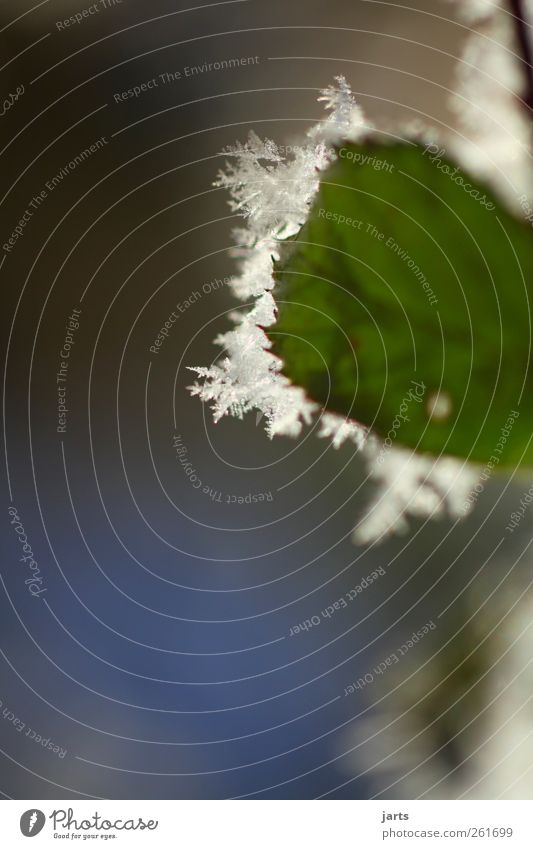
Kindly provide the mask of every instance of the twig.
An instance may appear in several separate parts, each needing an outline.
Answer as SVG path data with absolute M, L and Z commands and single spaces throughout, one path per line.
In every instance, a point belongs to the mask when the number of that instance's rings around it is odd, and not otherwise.
M 517 37 L 519 43 L 526 75 L 527 83 L 526 91 L 523 99 L 527 106 L 533 111 L 533 56 L 527 21 L 524 10 L 522 0 L 509 0 L 514 19 Z

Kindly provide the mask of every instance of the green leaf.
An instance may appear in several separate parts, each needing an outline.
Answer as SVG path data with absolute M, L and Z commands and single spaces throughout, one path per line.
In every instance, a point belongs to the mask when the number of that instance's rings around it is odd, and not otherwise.
M 529 223 L 512 215 L 491 189 L 468 176 L 433 146 L 425 149 L 413 144 L 370 144 L 341 146 L 336 161 L 325 171 L 309 219 L 296 238 L 284 244 L 281 261 L 276 265 L 278 320 L 268 331 L 275 353 L 284 360 L 284 373 L 324 407 L 364 423 L 385 440 L 436 454 L 446 453 L 497 466 L 533 462 L 533 403 L 531 357 L 531 305 L 533 301 L 533 232 Z

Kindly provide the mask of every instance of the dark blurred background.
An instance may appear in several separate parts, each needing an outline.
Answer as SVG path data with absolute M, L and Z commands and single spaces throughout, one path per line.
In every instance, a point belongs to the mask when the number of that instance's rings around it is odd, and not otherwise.
M 210 363 L 219 354 L 212 339 L 230 325 L 225 314 L 236 306 L 227 286 L 216 284 L 236 271 L 230 252 L 232 227 L 237 225 L 224 192 L 212 186 L 224 147 L 254 132 L 289 145 L 323 114 L 317 96 L 336 74 L 345 74 L 366 114 L 378 124 L 423 119 L 435 124 L 451 122 L 446 100 L 464 35 L 447 2 L 380 2 L 356 0 L 191 4 L 167 0 L 98 3 L 78 24 L 56 26 L 91 4 L 21 0 L 1 3 L 2 100 L 20 92 L 1 118 L 1 242 L 12 248 L 1 252 L 6 454 L 0 629 L 0 790 L 5 798 L 317 798 L 365 798 L 388 791 L 389 777 L 367 766 L 386 755 L 375 738 L 354 751 L 359 721 L 374 715 L 379 685 L 344 696 L 344 690 L 453 601 L 493 552 L 513 500 L 507 491 L 493 514 L 506 482 L 491 482 L 475 514 L 458 527 L 447 521 L 413 525 L 411 534 L 365 551 L 352 544 L 350 533 L 373 489 L 352 446 L 336 451 L 308 429 L 299 440 L 268 439 L 254 415 L 214 425 L 209 411 L 185 390 L 194 378 L 186 366 Z M 355 600 L 309 630 L 290 637 L 292 627 L 320 614 L 379 566 L 384 573 Z M 58 380 L 68 318 L 80 309 L 67 369 L 65 431 L 58 433 Z M 42 578 L 33 598 L 10 508 L 17 510 Z M 447 637 L 446 615 L 426 645 L 413 650 L 419 664 Z M 185 68 L 253 56 L 247 65 L 186 75 Z M 179 434 L 201 487 L 195 488 L 177 459 L 174 437 Z M 149 349 L 178 302 L 183 310 L 156 355 Z M 32 213 L 12 246 L 7 241 L 27 209 Z M 395 718 L 391 683 L 378 692 Z M 75 157 L 101 139 L 100 146 L 76 165 Z M 146 84 L 139 96 L 123 98 L 122 92 Z

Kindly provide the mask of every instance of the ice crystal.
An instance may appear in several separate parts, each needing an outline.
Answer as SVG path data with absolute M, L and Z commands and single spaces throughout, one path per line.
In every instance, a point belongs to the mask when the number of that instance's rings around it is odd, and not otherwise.
M 338 85 L 330 85 L 322 91 L 318 101 L 324 102 L 325 108 L 331 113 L 326 119 L 318 124 L 307 133 L 309 137 L 325 144 L 334 144 L 341 139 L 354 139 L 358 137 L 365 126 L 367 130 L 370 128 L 361 109 L 355 102 L 349 85 L 343 76 L 338 76 L 334 79 Z
M 368 430 L 360 424 L 336 414 L 328 412 L 324 412 L 320 419 L 320 424 L 319 437 L 330 438 L 334 448 L 338 448 L 345 442 L 349 440 L 355 443 L 356 447 L 360 449 L 364 448 L 369 437 Z

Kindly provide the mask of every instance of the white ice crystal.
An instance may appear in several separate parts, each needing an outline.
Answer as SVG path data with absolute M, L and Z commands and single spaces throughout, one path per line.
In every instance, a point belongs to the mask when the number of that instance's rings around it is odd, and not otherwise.
M 247 227 L 235 231 L 235 254 L 241 258 L 240 275 L 233 280 L 232 287 L 237 299 L 254 301 L 250 311 L 232 316 L 238 326 L 214 340 L 225 350 L 222 360 L 209 368 L 193 368 L 200 379 L 190 390 L 212 406 L 216 422 L 227 413 L 241 418 L 247 411 L 258 410 L 265 416 L 268 435 L 297 436 L 317 413 L 321 413 L 319 435 L 331 439 L 335 448 L 350 439 L 365 456 L 372 476 L 379 484 L 377 495 L 353 535 L 356 542 L 365 544 L 407 528 L 406 516 L 459 515 L 480 471 L 450 457 L 437 458 L 393 448 L 377 463 L 378 442 L 360 423 L 323 411 L 281 373 L 282 363 L 270 351 L 271 344 L 263 329 L 275 324 L 273 261 L 279 259 L 278 242 L 298 232 L 305 221 L 312 201 L 318 189 L 320 173 L 335 156 L 333 146 L 341 140 L 358 140 L 371 133 L 344 77 L 336 77 L 336 84 L 323 90 L 320 97 L 329 113 L 327 118 L 308 131 L 306 139 L 288 156 L 272 141 L 263 141 L 252 132 L 247 142 L 225 151 L 230 160 L 219 174 L 216 185 L 229 189 L 232 209 L 244 217 Z M 477 1 L 461 4 L 469 22 L 480 22 L 480 27 L 492 26 L 489 37 L 474 30 L 468 44 L 456 103 L 462 143 L 449 141 L 464 166 L 485 174 L 500 169 L 510 185 L 523 185 L 527 150 L 525 126 L 514 94 L 522 87 L 510 54 L 506 53 L 511 37 L 508 24 L 495 21 L 498 4 Z M 494 91 L 495 78 L 503 78 L 496 95 Z
M 364 448 L 369 438 L 367 429 L 358 423 L 334 413 L 324 412 L 320 418 L 320 428 L 318 436 L 331 439 L 334 448 L 338 448 L 345 442 L 349 440 L 355 443 L 356 447 L 360 449 Z
M 370 128 L 361 109 L 355 102 L 349 85 L 343 76 L 336 77 L 337 86 L 331 85 L 322 91 L 318 101 L 325 103 L 325 107 L 330 113 L 325 120 L 319 123 L 308 132 L 308 137 L 326 145 L 332 145 L 342 139 L 355 139 L 361 136 L 363 129 L 369 130 Z

